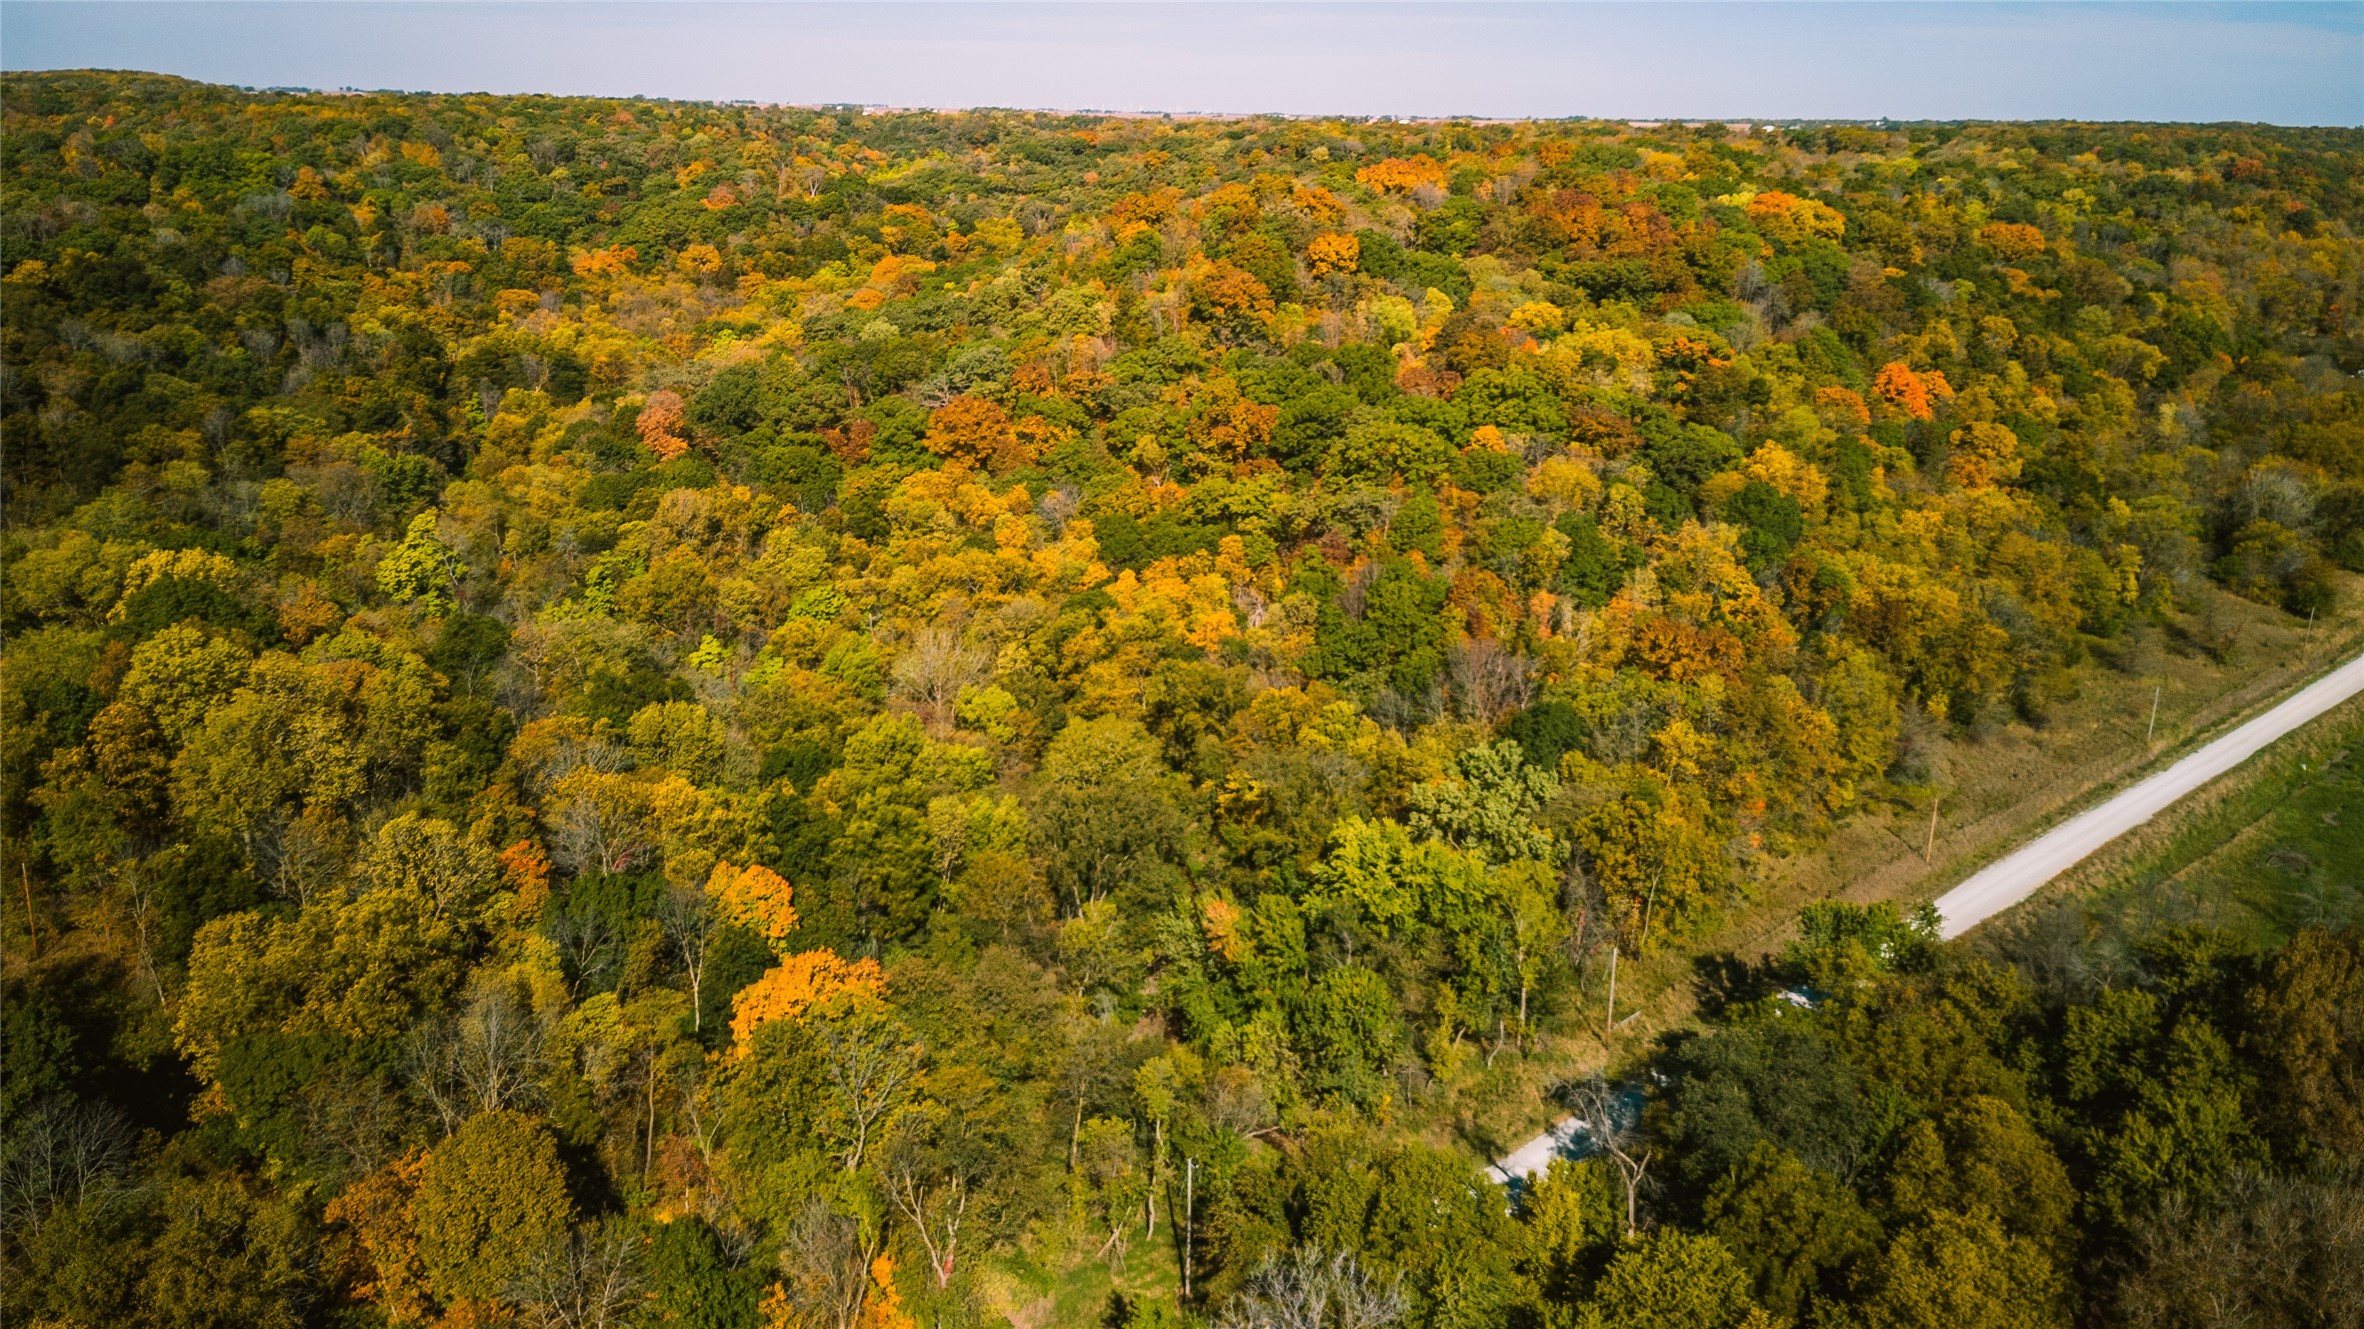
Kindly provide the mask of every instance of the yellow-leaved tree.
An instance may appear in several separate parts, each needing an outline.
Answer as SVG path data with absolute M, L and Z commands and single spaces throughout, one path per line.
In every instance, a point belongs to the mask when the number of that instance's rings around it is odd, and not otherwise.
M 707 893 L 725 920 L 761 934 L 779 952 L 782 942 L 798 928 L 799 918 L 793 903 L 794 887 L 779 874 L 758 864 L 740 867 L 726 862 L 718 863 L 707 881 Z

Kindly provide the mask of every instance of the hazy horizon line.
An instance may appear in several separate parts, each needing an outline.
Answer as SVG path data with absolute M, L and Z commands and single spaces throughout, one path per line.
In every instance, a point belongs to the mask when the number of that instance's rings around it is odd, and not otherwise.
M 1499 121 L 1614 120 L 1780 123 L 2003 123 L 2364 125 L 2364 4 L 2188 0 L 1150 0 L 494 0 L 11 0 L 0 67 L 26 72 L 119 68 L 242 88 L 655 98 L 670 101 L 1117 115 Z

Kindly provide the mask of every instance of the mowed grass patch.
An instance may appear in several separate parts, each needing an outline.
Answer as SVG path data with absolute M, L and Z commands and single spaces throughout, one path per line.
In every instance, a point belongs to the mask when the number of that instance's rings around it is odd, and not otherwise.
M 2037 714 L 1947 736 L 1937 745 L 1926 784 L 1875 789 L 1820 842 L 1776 863 L 1713 933 L 1636 962 L 1627 956 L 1618 983 L 1619 1018 L 1642 1012 L 1612 1040 L 1622 1048 L 1641 1036 L 1686 1027 L 1696 1013 L 1701 959 L 1723 955 L 1746 963 L 1773 953 L 1794 936 L 1797 910 L 1814 900 L 1894 901 L 1907 908 L 1929 900 L 2064 819 L 2175 760 L 2364 649 L 2364 579 L 2342 576 L 2337 611 L 2311 623 L 2213 589 L 2203 590 L 2196 611 L 2119 641 L 2096 644 L 2093 662 L 2075 673 L 2073 691 L 2050 699 Z M 2328 716 L 2287 741 L 2299 741 L 2332 723 Z M 1594 978 L 1588 990 L 1597 1003 L 1606 985 Z
M 1837 828 L 1825 844 L 1790 861 L 1765 891 L 1770 932 L 1757 940 L 1760 951 L 1784 942 L 1798 906 L 1833 896 L 1859 903 L 1926 901 L 2059 822 L 2173 761 L 2302 686 L 2364 646 L 2364 581 L 2348 576 L 2340 581 L 2340 612 L 2311 624 L 2221 592 L 2206 591 L 2202 609 L 2150 634 L 2096 646 L 2094 664 L 2076 673 L 2074 694 L 2056 699 L 2036 716 L 1945 740 L 1926 785 L 1889 790 Z
M 1775 861 L 1710 932 L 1618 958 L 1614 1033 L 1606 1032 L 1608 968 L 1605 950 L 1587 958 L 1575 1000 L 1528 1058 L 1442 1102 L 1407 1113 L 1405 1125 L 1478 1154 L 1499 1155 L 1565 1113 L 1549 1093 L 1560 1080 L 1646 1056 L 1662 1036 L 1695 1026 L 1712 975 L 1762 959 L 1794 937 L 1796 912 L 1812 900 L 1895 901 L 1908 907 L 1933 898 L 1995 858 L 2248 718 L 2364 648 L 2364 578 L 2340 576 L 2337 611 L 2310 623 L 2209 587 L 2201 590 L 2195 611 L 2094 648 L 2092 660 L 2073 674 L 2073 689 L 2050 697 L 2030 715 L 1997 717 L 1972 732 L 1948 734 L 1937 744 L 1927 784 L 1874 789 L 1822 839 Z M 2339 723 L 2352 705 L 2309 726 L 2085 865 L 2092 868 L 2222 795 L 2290 745 L 2312 741 Z M 2255 821 L 2255 816 L 2192 831 L 2194 849 L 2204 854 Z M 2311 864 L 2339 861 L 2299 847 Z
M 2081 864 L 2040 896 L 1981 930 L 1980 944 L 2043 973 L 2100 975 L 2132 969 L 2136 941 L 2173 927 L 2204 926 L 2224 931 L 2245 949 L 2262 952 L 2277 948 L 2302 927 L 2364 925 L 2364 699 L 2357 698 L 2279 742 L 2237 771 Z

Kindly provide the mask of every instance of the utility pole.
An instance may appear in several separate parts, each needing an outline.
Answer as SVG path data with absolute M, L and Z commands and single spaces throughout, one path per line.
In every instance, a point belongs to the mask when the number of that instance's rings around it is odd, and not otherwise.
M 2146 747 L 2151 743 L 2155 732 L 2155 728 L 2161 694 L 2163 690 L 2163 681 L 2155 683 L 2153 707 L 2151 709 L 2149 724 L 2146 730 Z
M 1617 945 L 1613 942 L 1607 1001 L 1607 1012 L 1604 1025 L 1604 1041 L 1608 1040 L 1614 1029 L 1614 1005 L 1618 950 Z
M 1924 856 L 1925 865 L 1933 865 L 1934 838 L 1937 828 L 1941 795 L 1933 791 L 1931 817 L 1925 845 Z
M 1184 1248 L 1182 1254 L 1181 1267 L 1184 1301 L 1189 1302 L 1191 1295 L 1191 1271 L 1194 1228 L 1194 1185 L 1195 1159 L 1186 1156 L 1186 1207 Z

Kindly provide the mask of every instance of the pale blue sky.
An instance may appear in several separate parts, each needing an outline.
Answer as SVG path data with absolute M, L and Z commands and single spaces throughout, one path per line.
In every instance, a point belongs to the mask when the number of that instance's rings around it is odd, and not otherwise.
M 799 102 L 1232 112 L 1670 118 L 2081 118 L 2364 125 L 2364 3 L 1751 3 L 1009 4 L 578 3 L 442 3 L 11 0 L 0 4 L 0 64 L 10 69 L 137 68 L 235 84 L 630 95 Z

